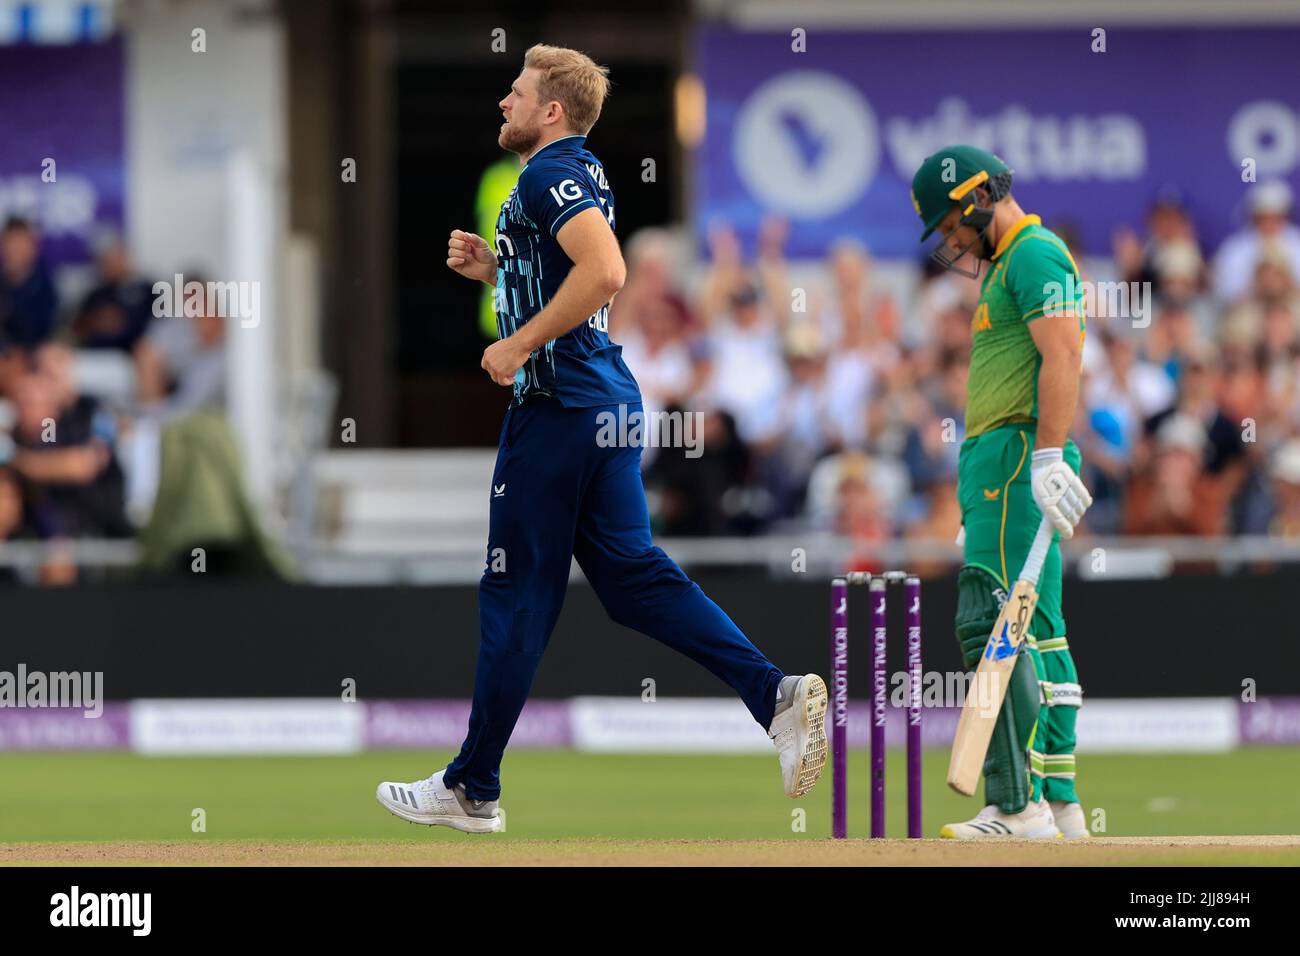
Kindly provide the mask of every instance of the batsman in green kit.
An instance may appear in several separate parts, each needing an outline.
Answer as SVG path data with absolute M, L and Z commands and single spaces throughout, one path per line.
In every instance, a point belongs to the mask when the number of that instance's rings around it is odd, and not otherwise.
M 984 765 L 986 808 L 971 821 L 944 826 L 941 836 L 962 839 L 1089 835 L 1075 784 L 1075 724 L 1083 693 L 1069 650 L 1061 597 L 1062 571 L 1059 539 L 1070 537 L 1092 499 L 1078 477 L 1081 453 L 1067 435 L 1078 401 L 1085 314 L 1080 274 L 1067 246 L 1034 215 L 1025 214 L 1011 193 L 1013 171 L 995 155 L 967 145 L 944 148 L 923 161 L 912 182 L 912 201 L 924 224 L 923 240 L 937 230 L 944 239 L 931 255 L 942 266 L 981 279 L 981 294 L 971 322 L 971 357 L 965 413 L 966 435 L 959 458 L 958 491 L 963 518 L 964 560 L 959 576 L 955 629 L 967 668 L 975 668 L 1001 608 L 1024 563 L 1041 520 L 1046 517 L 1057 530 L 1038 584 L 1039 599 L 1026 644 L 1011 678 Z

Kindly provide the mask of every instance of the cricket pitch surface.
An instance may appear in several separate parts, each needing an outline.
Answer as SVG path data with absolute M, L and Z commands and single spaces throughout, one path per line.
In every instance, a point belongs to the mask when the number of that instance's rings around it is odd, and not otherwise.
M 1212 866 L 1300 866 L 1300 836 L 1210 836 L 1099 838 L 1078 841 L 966 842 L 939 840 L 804 839 L 752 841 L 572 839 L 520 840 L 466 835 L 463 841 L 393 840 L 315 841 L 40 842 L 0 844 L 0 865 L 9 866 L 618 866 Z

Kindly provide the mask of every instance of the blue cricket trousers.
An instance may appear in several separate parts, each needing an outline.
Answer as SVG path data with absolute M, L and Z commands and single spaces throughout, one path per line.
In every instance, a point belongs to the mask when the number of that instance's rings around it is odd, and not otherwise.
M 545 396 L 509 408 L 503 423 L 493 477 L 487 563 L 479 588 L 481 641 L 468 734 L 458 756 L 448 765 L 443 782 L 450 788 L 462 782 L 470 799 L 495 800 L 500 794 L 499 771 L 503 753 L 530 690 L 534 676 L 562 608 L 573 557 L 577 561 L 610 617 L 687 655 L 733 688 L 762 727 L 771 725 L 777 683 L 784 676 L 652 540 L 640 469 L 641 447 L 600 447 L 601 411 L 618 416 L 618 405 L 570 409 Z M 640 403 L 626 406 L 628 415 L 641 410 Z

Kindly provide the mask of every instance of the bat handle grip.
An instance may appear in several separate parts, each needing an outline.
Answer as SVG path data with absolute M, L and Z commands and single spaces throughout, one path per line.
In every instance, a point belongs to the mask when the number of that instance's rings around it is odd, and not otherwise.
M 1046 557 L 1054 536 L 1054 528 L 1046 517 L 1042 517 L 1041 521 L 1034 540 L 1020 575 L 1019 579 L 1036 586 Z

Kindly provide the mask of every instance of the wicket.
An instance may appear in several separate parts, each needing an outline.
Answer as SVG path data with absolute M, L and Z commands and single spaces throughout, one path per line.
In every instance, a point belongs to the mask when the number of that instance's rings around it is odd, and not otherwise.
M 917 576 L 899 570 L 876 575 L 856 571 L 833 579 L 831 591 L 832 717 L 832 838 L 841 839 L 847 837 L 847 767 L 849 615 L 848 594 L 850 584 L 868 584 L 871 603 L 871 709 L 870 713 L 871 807 L 871 838 L 885 837 L 885 785 L 886 719 L 888 700 L 886 597 L 888 584 L 903 583 L 906 606 L 906 637 L 908 681 L 906 735 L 907 790 L 907 832 L 909 839 L 922 837 L 921 766 L 921 720 L 922 686 L 920 582 Z

